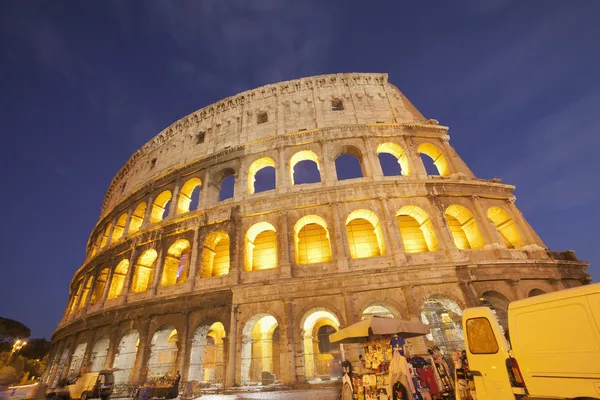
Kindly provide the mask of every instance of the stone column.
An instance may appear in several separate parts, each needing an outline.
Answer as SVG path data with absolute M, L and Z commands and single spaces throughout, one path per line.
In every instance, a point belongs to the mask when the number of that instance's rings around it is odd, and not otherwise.
M 466 307 L 475 307 L 479 305 L 478 295 L 474 290 L 470 282 L 466 281 L 458 281 L 457 285 L 461 292 L 465 301 Z
M 153 207 L 154 199 L 154 195 L 151 195 L 148 199 L 144 217 L 144 220 L 143 220 L 139 230 L 142 230 L 151 224 L 151 215 Z
M 175 217 L 177 214 L 177 208 L 179 195 L 181 187 L 180 183 L 178 182 L 175 187 L 172 194 L 172 199 L 171 197 L 169 208 L 169 212 L 165 219 Z
M 96 332 L 94 331 L 93 331 L 88 339 L 81 366 L 80 371 L 81 374 L 90 372 L 92 349 L 93 351 L 93 346 L 95 343 Z
M 178 342 L 177 362 L 177 367 L 182 377 L 182 382 L 187 380 L 183 378 L 187 376 L 187 371 L 184 366 L 189 365 L 189 354 L 188 347 L 189 317 L 189 313 L 185 312 L 183 316 L 183 328 L 181 332 L 177 331 L 179 339 Z
M 229 336 L 228 349 L 226 370 L 225 387 L 231 387 L 235 385 L 236 377 L 237 353 L 236 349 L 238 337 L 237 319 L 238 307 L 237 305 L 232 305 L 230 319 Z
M 288 222 L 288 211 L 280 211 L 280 225 L 278 233 L 278 253 L 280 272 L 280 278 L 292 278 L 290 256 L 290 250 Z
M 535 245 L 540 246 L 540 250 L 542 248 L 536 239 L 532 234 L 528 225 L 524 220 L 524 218 L 519 209 L 515 205 L 516 199 L 517 198 L 513 196 L 507 201 L 507 205 L 512 215 L 513 220 L 517 225 L 518 229 L 522 236 L 523 241 L 525 246 L 531 245 Z
M 555 292 L 556 291 L 561 290 L 565 288 L 564 284 L 563 284 L 561 279 L 550 279 L 549 282 Z
M 412 290 L 414 286 L 410 285 L 411 286 L 403 286 L 401 289 L 404 297 L 408 315 L 407 316 L 410 320 L 419 319 L 420 321 L 420 314 L 421 312 L 416 303 L 414 297 Z
M 475 217 L 478 222 L 478 227 L 480 227 L 480 231 L 484 238 L 486 247 L 492 246 L 495 247 L 504 247 L 502 242 L 496 229 L 492 222 L 488 219 L 486 214 L 481 205 L 480 197 L 476 196 L 471 196 L 471 201 L 474 207 L 475 211 Z
M 446 249 L 453 250 L 457 249 L 455 244 L 449 227 L 446 221 L 444 208 L 437 197 L 429 194 L 428 198 L 433 210 L 432 215 L 430 215 L 438 238 L 438 246 L 440 250 Z
M 120 330 L 115 326 L 114 332 L 109 333 L 109 345 L 107 349 L 107 353 L 103 369 L 110 369 L 113 367 L 114 361 L 120 342 L 121 337 L 120 336 Z
M 198 203 L 198 209 L 206 208 L 211 202 L 210 195 L 211 191 L 210 184 L 211 186 L 210 175 L 208 168 L 204 173 L 201 186 Z
M 335 164 L 329 161 L 329 152 L 328 145 L 322 141 L 319 141 L 321 152 L 320 158 L 318 154 L 321 179 L 321 181 L 329 185 L 333 184 L 335 180 L 334 174 L 335 172 Z
M 450 173 L 452 174 L 459 173 L 463 173 L 465 172 L 458 169 L 455 159 L 455 154 L 452 148 L 449 144 L 450 136 L 446 135 L 442 138 L 441 145 L 441 149 L 451 170 Z
M 285 373 L 282 370 L 282 374 L 289 375 L 289 384 L 297 384 L 296 370 L 295 349 L 294 324 L 294 314 L 293 301 L 287 300 L 284 305 L 284 320 L 286 333 L 285 354 L 285 358 L 288 362 L 288 367 Z
M 511 279 L 507 280 L 507 282 L 510 286 L 514 294 L 516 299 L 518 300 L 526 298 L 526 295 L 524 295 L 519 285 L 519 279 Z
M 426 178 L 428 174 L 418 152 L 418 148 L 415 143 L 413 138 L 410 136 L 406 136 L 405 139 L 406 146 L 405 150 L 411 169 L 411 174 L 419 178 Z
M 339 207 L 339 205 L 335 203 L 330 204 L 334 223 L 333 235 L 331 235 L 331 240 L 333 241 L 338 267 L 338 271 L 343 272 L 350 270 L 348 262 L 349 256 L 349 247 L 347 237 L 347 233 L 345 228 L 345 224 L 342 224 Z
M 289 190 L 291 184 L 290 175 L 290 167 L 289 163 L 285 160 L 285 149 L 282 145 L 278 149 L 278 167 L 276 169 L 277 192 L 285 192 Z
M 109 268 L 109 271 L 106 279 L 105 286 L 103 290 L 102 297 L 99 301 L 101 305 L 101 308 L 103 308 L 108 296 L 112 282 L 113 277 L 116 266 L 111 267 L 113 268 Z
M 121 295 L 120 296 L 119 304 L 123 304 L 126 303 L 128 294 L 129 294 L 131 286 L 131 282 L 136 268 L 136 259 L 138 251 L 136 247 L 132 247 L 130 256 L 129 261 L 129 268 L 126 275 Z
M 164 251 L 164 246 L 162 242 L 162 236 L 158 240 L 160 245 L 156 262 L 154 269 L 154 273 L 152 285 L 152 290 L 153 296 L 157 296 L 156 295 L 161 282 L 163 271 L 164 264 L 164 260 L 166 257 L 166 251 Z
M 369 176 L 374 179 L 378 179 L 383 177 L 383 172 L 379 161 L 376 152 L 373 148 L 372 144 L 369 138 L 365 137 L 363 139 L 366 153 L 363 158 L 365 161 L 365 176 Z
M 388 243 L 389 243 L 388 249 L 391 253 L 394 261 L 396 265 L 406 264 L 407 260 L 403 241 L 396 221 L 396 217 L 389 204 L 389 198 L 382 196 L 380 199 L 382 205 L 383 211 L 382 215 L 383 219 L 382 223 L 387 227 L 386 235 L 389 239 Z
M 122 238 L 126 237 L 129 233 L 129 229 L 132 215 L 133 215 L 134 209 L 133 207 L 128 210 L 128 211 L 123 233 Z
M 110 227 L 105 245 L 104 247 L 106 247 L 110 245 L 112 241 L 112 237 L 116 222 L 117 222 L 117 218 L 116 216 L 112 218 Z
M 150 321 L 148 320 L 141 323 L 137 328 L 139 335 L 139 343 L 133 369 L 130 378 L 130 383 L 138 384 L 146 380 L 148 369 L 148 362 L 151 345 L 151 339 L 149 336 Z
M 199 227 L 194 228 L 194 235 L 192 241 L 192 249 L 190 259 L 190 266 L 187 285 L 189 285 L 189 290 L 194 292 L 196 285 L 198 271 L 198 267 L 199 261 L 198 262 L 200 244 L 199 241 Z

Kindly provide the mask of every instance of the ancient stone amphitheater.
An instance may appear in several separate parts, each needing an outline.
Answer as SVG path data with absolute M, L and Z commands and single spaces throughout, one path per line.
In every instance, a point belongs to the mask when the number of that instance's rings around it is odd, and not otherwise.
M 105 198 L 98 222 L 90 236 L 85 261 L 72 278 L 69 304 L 56 331 L 45 380 L 51 384 L 68 375 L 114 367 L 117 384 L 133 384 L 180 371 L 183 383 L 220 386 L 251 385 L 270 378 L 289 385 L 338 375 L 341 349 L 328 341 L 329 334 L 370 314 L 422 319 L 432 325 L 426 341 L 448 351 L 461 347 L 460 314 L 465 307 L 487 304 L 504 324 L 507 304 L 513 300 L 590 282 L 586 262 L 578 261 L 573 252 L 550 252 L 516 207 L 512 185 L 476 177 L 449 143 L 448 128 L 424 117 L 383 74 L 350 73 L 317 76 L 268 85 L 229 97 L 176 121 L 136 152 L 114 177 Z

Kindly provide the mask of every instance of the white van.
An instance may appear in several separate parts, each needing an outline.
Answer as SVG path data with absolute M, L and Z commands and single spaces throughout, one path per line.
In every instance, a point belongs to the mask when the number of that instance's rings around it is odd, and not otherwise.
M 493 312 L 488 307 L 467 308 L 463 314 L 463 327 L 465 334 L 465 345 L 470 369 L 474 378 L 477 400 L 515 400 L 515 395 L 539 398 L 566 399 L 600 399 L 600 284 L 598 283 L 537 296 L 510 303 L 508 310 L 508 332 L 510 347 Z

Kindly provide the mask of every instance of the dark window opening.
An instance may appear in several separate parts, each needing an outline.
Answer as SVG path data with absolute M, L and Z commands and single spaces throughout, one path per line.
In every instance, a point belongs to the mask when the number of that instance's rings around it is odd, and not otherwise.
M 352 154 L 345 153 L 341 155 L 335 159 L 336 172 L 338 180 L 343 180 L 359 178 L 363 178 L 362 168 L 360 162 L 357 157 Z
M 429 156 L 425 154 L 421 153 L 420 152 L 421 159 L 428 175 L 433 176 L 439 176 L 440 174 L 438 170 L 438 169 L 434 163 L 434 160 Z
M 222 201 L 231 198 L 233 198 L 234 194 L 235 177 L 234 175 L 230 175 L 225 178 L 222 181 L 220 185 L 219 201 Z
M 268 121 L 268 114 L 265 112 L 259 112 L 257 116 L 257 124 L 267 123 L 266 122 Z
M 205 132 L 202 131 L 197 134 L 196 135 L 196 144 L 200 144 L 204 142 L 205 136 Z
M 294 175 L 294 185 L 303 184 L 313 183 L 317 183 L 321 181 L 320 172 L 317 165 L 314 161 L 310 160 L 304 160 L 297 163 L 294 167 L 293 173 Z
M 255 175 L 255 180 L 254 185 L 255 193 L 257 193 L 275 189 L 276 187 L 276 171 L 274 167 L 264 167 L 258 171 Z
M 321 326 L 318 330 L 318 335 L 317 333 L 318 340 L 318 344 L 319 352 L 322 354 L 332 353 L 335 348 L 335 344 L 331 344 L 329 337 L 332 334 L 336 332 L 336 329 L 332 326 L 327 325 Z
M 399 163 L 397 158 L 391 154 L 387 153 L 379 153 L 378 157 L 379 159 L 382 170 L 384 176 L 401 176 L 402 174 L 401 167 Z
M 151 160 L 151 164 L 150 167 L 151 169 L 155 167 L 157 160 L 156 158 L 155 158 Z
M 334 111 L 340 111 L 344 110 L 343 103 L 343 101 L 339 99 L 334 99 L 331 104 L 331 110 Z

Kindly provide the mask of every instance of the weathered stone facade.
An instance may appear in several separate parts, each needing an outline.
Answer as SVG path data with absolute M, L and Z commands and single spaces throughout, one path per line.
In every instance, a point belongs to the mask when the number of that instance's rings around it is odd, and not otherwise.
M 269 85 L 225 99 L 177 121 L 136 152 L 111 182 L 98 223 L 90 237 L 86 260 L 73 277 L 70 303 L 52 339 L 51 363 L 45 377 L 51 383 L 68 373 L 116 366 L 127 371 L 120 379 L 131 384 L 165 372 L 181 371 L 183 383 L 189 380 L 218 381 L 228 386 L 256 381 L 254 369 L 272 371 L 283 383 L 298 383 L 317 375 L 320 354 L 310 354 L 317 330 L 325 324 L 338 328 L 358 321 L 368 307 L 379 304 L 401 319 L 419 318 L 424 302 L 432 298 L 447 298 L 462 308 L 479 305 L 480 299 L 513 301 L 534 294 L 576 286 L 590 281 L 586 265 L 571 253 L 550 252 L 516 207 L 512 185 L 476 178 L 449 143 L 448 128 L 423 117 L 384 74 L 337 74 L 312 77 Z M 363 178 L 337 180 L 335 160 L 342 154 L 352 154 L 359 161 Z M 317 164 L 321 183 L 294 184 L 294 166 L 305 159 Z M 276 168 L 276 189 L 255 193 L 253 185 L 255 173 L 266 166 Z M 397 158 L 403 175 L 384 176 L 377 154 L 388 153 Z M 219 201 L 219 186 L 228 175 L 236 178 L 233 198 Z M 214 345 L 219 371 L 208 370 L 205 354 Z M 439 175 L 428 175 L 419 154 L 432 157 Z M 189 210 L 194 192 L 200 188 L 197 210 Z M 308 226 L 320 239 L 306 234 Z

